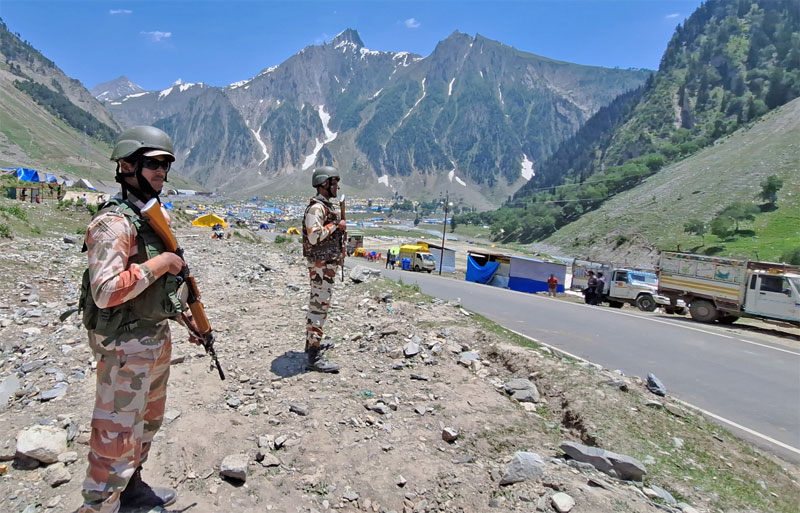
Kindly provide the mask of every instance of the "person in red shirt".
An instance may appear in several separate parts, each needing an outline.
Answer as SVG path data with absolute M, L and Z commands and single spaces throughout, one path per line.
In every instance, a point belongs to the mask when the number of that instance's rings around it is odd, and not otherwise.
M 556 292 L 558 283 L 558 279 L 552 274 L 551 274 L 547 281 L 548 287 L 548 296 L 556 297 Z

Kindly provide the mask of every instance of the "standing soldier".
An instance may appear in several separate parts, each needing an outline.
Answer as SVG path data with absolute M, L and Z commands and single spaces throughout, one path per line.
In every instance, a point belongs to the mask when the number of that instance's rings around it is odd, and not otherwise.
M 338 267 L 343 261 L 343 237 L 346 224 L 340 217 L 330 200 L 337 195 L 340 176 L 335 167 L 325 166 L 314 170 L 312 177 L 312 186 L 316 188 L 318 194 L 311 199 L 304 216 L 303 245 L 303 254 L 307 259 L 310 281 L 310 298 L 307 318 L 305 351 L 308 355 L 307 370 L 337 374 L 339 366 L 322 359 L 322 351 L 331 346 L 322 344 L 323 333 L 322 328 L 325 322 L 330 305 L 332 290 Z
M 117 163 L 116 180 L 121 186 L 121 193 L 106 203 L 89 224 L 85 238 L 89 264 L 81 289 L 81 306 L 84 324 L 88 330 L 89 344 L 98 362 L 95 404 L 91 424 L 90 448 L 87 475 L 83 485 L 84 504 L 78 513 L 116 513 L 121 506 L 127 509 L 169 505 L 176 500 L 176 491 L 166 488 L 152 488 L 142 481 L 141 469 L 148 456 L 152 440 L 162 423 L 165 406 L 171 351 L 171 336 L 167 319 L 176 317 L 183 309 L 177 294 L 177 276 L 184 264 L 179 256 L 166 250 L 158 235 L 139 215 L 146 201 L 159 196 L 174 158 L 173 143 L 166 133 L 152 126 L 139 126 L 123 131 L 113 148 L 111 159 Z

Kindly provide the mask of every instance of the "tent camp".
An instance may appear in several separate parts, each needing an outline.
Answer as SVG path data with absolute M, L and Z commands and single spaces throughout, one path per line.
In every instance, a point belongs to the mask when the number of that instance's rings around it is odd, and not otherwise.
M 83 178 L 77 180 L 74 184 L 75 187 L 87 189 L 92 190 L 96 190 L 94 186 L 87 180 Z
M 287 234 L 292 235 L 292 234 L 296 235 L 300 235 L 300 231 L 296 228 L 294 227 L 290 227 L 286 232 Z
M 467 259 L 467 269 L 465 280 L 478 283 L 482 283 L 503 288 L 508 288 L 510 261 L 510 257 L 507 255 L 485 252 L 469 251 Z
M 212 227 L 218 224 L 223 226 L 223 228 L 227 228 L 225 221 L 220 217 L 214 214 L 207 214 L 199 217 L 192 221 L 193 226 Z

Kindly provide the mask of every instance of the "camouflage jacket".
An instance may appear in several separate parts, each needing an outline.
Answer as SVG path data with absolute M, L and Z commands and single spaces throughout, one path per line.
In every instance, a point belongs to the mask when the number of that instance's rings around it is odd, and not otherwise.
M 322 262 L 341 261 L 343 252 L 343 241 L 344 231 L 337 229 L 340 217 L 330 201 L 320 195 L 311 199 L 305 211 L 303 237 L 303 255 L 311 262 Z
M 132 320 L 145 318 L 148 322 L 139 327 L 150 326 L 149 332 L 162 334 L 153 339 L 132 341 L 143 350 L 162 343 L 169 333 L 166 319 L 177 314 L 174 310 L 181 307 L 174 302 L 176 285 L 174 276 L 168 274 L 157 279 L 144 262 L 164 250 L 163 244 L 146 234 L 153 231 L 146 224 L 138 230 L 136 224 L 129 219 L 130 209 L 120 197 L 115 197 L 110 208 L 103 208 L 92 220 L 88 226 L 85 239 L 89 266 L 86 281 L 94 304 L 102 314 L 124 311 L 122 325 Z M 111 339 L 114 333 L 89 328 L 90 343 L 94 339 Z M 131 195 L 128 202 L 137 211 L 145 205 Z M 166 288 L 174 297 L 167 297 Z M 169 223 L 169 215 L 164 211 L 165 217 Z M 157 298 L 151 297 L 154 293 L 162 297 Z

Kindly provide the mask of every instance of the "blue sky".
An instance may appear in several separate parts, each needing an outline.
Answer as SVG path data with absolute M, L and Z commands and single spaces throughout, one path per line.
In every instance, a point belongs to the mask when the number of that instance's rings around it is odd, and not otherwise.
M 159 1 L 105 0 L 83 1 L 0 0 L 0 16 L 12 32 L 18 33 L 68 74 L 89 88 L 124 74 L 147 90 L 164 89 L 177 79 L 220 86 L 253 77 L 266 67 L 277 65 L 306 46 L 326 42 L 348 27 L 357 30 L 367 48 L 384 51 L 410 51 L 427 57 L 438 42 L 456 30 L 472 35 L 478 33 L 528 52 L 555 59 L 589 65 L 655 69 L 675 27 L 700 6 L 701 0 L 580 0 L 522 1 L 433 0 L 423 1 L 212 1 Z

